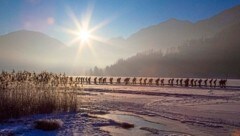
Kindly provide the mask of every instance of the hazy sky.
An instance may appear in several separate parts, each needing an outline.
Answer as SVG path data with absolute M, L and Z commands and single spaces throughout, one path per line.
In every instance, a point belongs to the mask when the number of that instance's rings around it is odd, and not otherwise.
M 77 29 L 70 16 L 71 12 L 75 14 L 78 20 L 81 21 L 84 16 L 86 16 L 87 11 L 92 11 L 90 27 L 93 27 L 104 22 L 106 24 L 94 33 L 106 38 L 117 37 L 127 37 L 136 32 L 142 28 L 155 24 L 157 24 L 170 18 L 175 18 L 183 20 L 188 20 L 194 22 L 210 17 L 226 9 L 240 4 L 240 0 L 91 0 L 93 1 L 85 0 L 0 0 L 0 35 L 2 35 L 14 31 L 22 29 L 34 30 L 43 32 L 64 42 L 65 43 L 71 39 L 71 35 L 70 35 L 60 29 L 64 27 L 73 29 Z

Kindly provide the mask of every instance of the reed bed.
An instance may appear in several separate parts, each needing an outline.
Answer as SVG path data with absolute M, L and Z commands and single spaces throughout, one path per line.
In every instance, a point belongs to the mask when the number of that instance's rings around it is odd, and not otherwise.
M 0 121 L 1 121 L 12 118 L 18 118 L 22 116 L 32 115 L 37 114 L 56 113 L 61 112 L 67 112 L 76 111 L 77 109 L 77 95 L 72 91 L 68 91 L 46 90 L 38 89 L 32 88 L 34 89 L 22 89 L 0 90 Z

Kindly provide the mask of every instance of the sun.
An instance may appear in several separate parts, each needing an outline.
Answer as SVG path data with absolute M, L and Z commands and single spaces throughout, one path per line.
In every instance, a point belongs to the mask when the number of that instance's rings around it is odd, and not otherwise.
M 75 46 L 75 45 L 79 46 L 79 50 L 81 50 L 81 48 L 86 47 L 93 48 L 93 44 L 97 43 L 98 42 L 102 43 L 105 45 L 111 44 L 109 43 L 108 43 L 107 39 L 96 34 L 97 31 L 104 27 L 111 22 L 111 19 L 106 19 L 99 23 L 93 26 L 89 25 L 91 24 L 91 20 L 93 7 L 91 6 L 90 6 L 85 14 L 83 14 L 82 18 L 79 19 L 71 9 L 70 8 L 68 14 L 73 24 L 72 26 L 75 28 L 71 28 L 61 27 L 62 30 L 68 34 L 71 34 L 68 36 L 72 37 L 70 41 L 67 44 L 67 46 Z
M 90 53 L 96 58 L 97 58 L 97 53 L 95 49 L 97 46 L 102 45 L 112 45 L 107 39 L 99 35 L 101 32 L 99 33 L 98 31 L 110 23 L 114 18 L 105 19 L 97 24 L 93 25 L 92 25 L 91 21 L 92 15 L 93 8 L 94 9 L 92 5 L 91 4 L 89 8 L 88 6 L 86 13 L 82 14 L 82 16 L 81 18 L 77 18 L 77 17 L 73 11 L 72 11 L 70 7 L 68 10 L 68 14 L 71 20 L 69 21 L 71 25 L 71 28 L 69 28 L 61 26 L 60 29 L 68 35 L 67 37 L 70 37 L 71 40 L 65 44 L 69 47 L 73 46 L 77 47 L 76 54 L 76 55 L 73 61 L 74 61 L 74 64 L 78 64 L 81 57 L 83 57 L 82 54 L 83 51 L 87 51 L 89 50 L 84 50 L 85 48 L 89 49 Z
M 91 35 L 90 31 L 85 29 L 84 31 L 84 29 L 79 32 L 79 37 L 82 42 L 86 42 L 89 41 L 89 40 L 91 36 Z

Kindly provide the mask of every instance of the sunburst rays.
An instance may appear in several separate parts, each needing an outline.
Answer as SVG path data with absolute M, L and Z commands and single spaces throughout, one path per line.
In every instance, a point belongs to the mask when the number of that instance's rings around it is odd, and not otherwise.
M 82 60 L 81 57 L 85 57 L 81 55 L 84 48 L 87 48 L 89 52 L 92 56 L 93 57 L 97 59 L 98 58 L 95 49 L 95 43 L 101 43 L 104 45 L 109 45 L 111 44 L 106 41 L 108 40 L 96 34 L 97 30 L 98 31 L 107 25 L 113 20 L 109 19 L 106 19 L 96 25 L 91 27 L 92 15 L 94 8 L 94 6 L 92 5 L 90 6 L 89 6 L 84 14 L 82 14 L 82 16 L 79 20 L 78 18 L 74 12 L 69 8 L 68 13 L 69 16 L 71 20 L 74 25 L 72 28 L 61 27 L 61 30 L 73 37 L 72 38 L 67 44 L 67 46 L 76 46 L 78 47 L 75 57 L 73 61 L 74 61 L 74 67 L 79 64 L 80 64 L 79 60 Z M 85 59 L 87 58 L 82 58 Z

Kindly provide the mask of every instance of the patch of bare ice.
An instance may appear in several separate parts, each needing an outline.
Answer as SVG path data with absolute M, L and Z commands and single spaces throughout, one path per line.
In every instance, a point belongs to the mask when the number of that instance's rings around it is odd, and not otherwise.
M 92 118 L 86 113 L 81 114 L 81 113 L 70 113 L 66 114 L 57 114 L 37 115 L 33 116 L 24 118 L 22 122 L 8 123 L 7 123 L 0 125 L 0 134 L 9 133 L 11 133 L 15 135 L 21 135 L 36 136 L 40 136 L 44 135 L 48 136 L 53 135 L 63 136 L 68 135 L 68 136 L 75 135 L 109 135 L 108 132 L 103 131 L 99 129 L 99 126 L 109 125 L 110 124 L 109 120 L 97 118 Z M 34 128 L 34 121 L 40 119 L 60 119 L 62 120 L 64 124 L 61 129 L 52 131 L 47 131 L 39 130 Z M 28 119 L 28 122 L 24 121 Z

